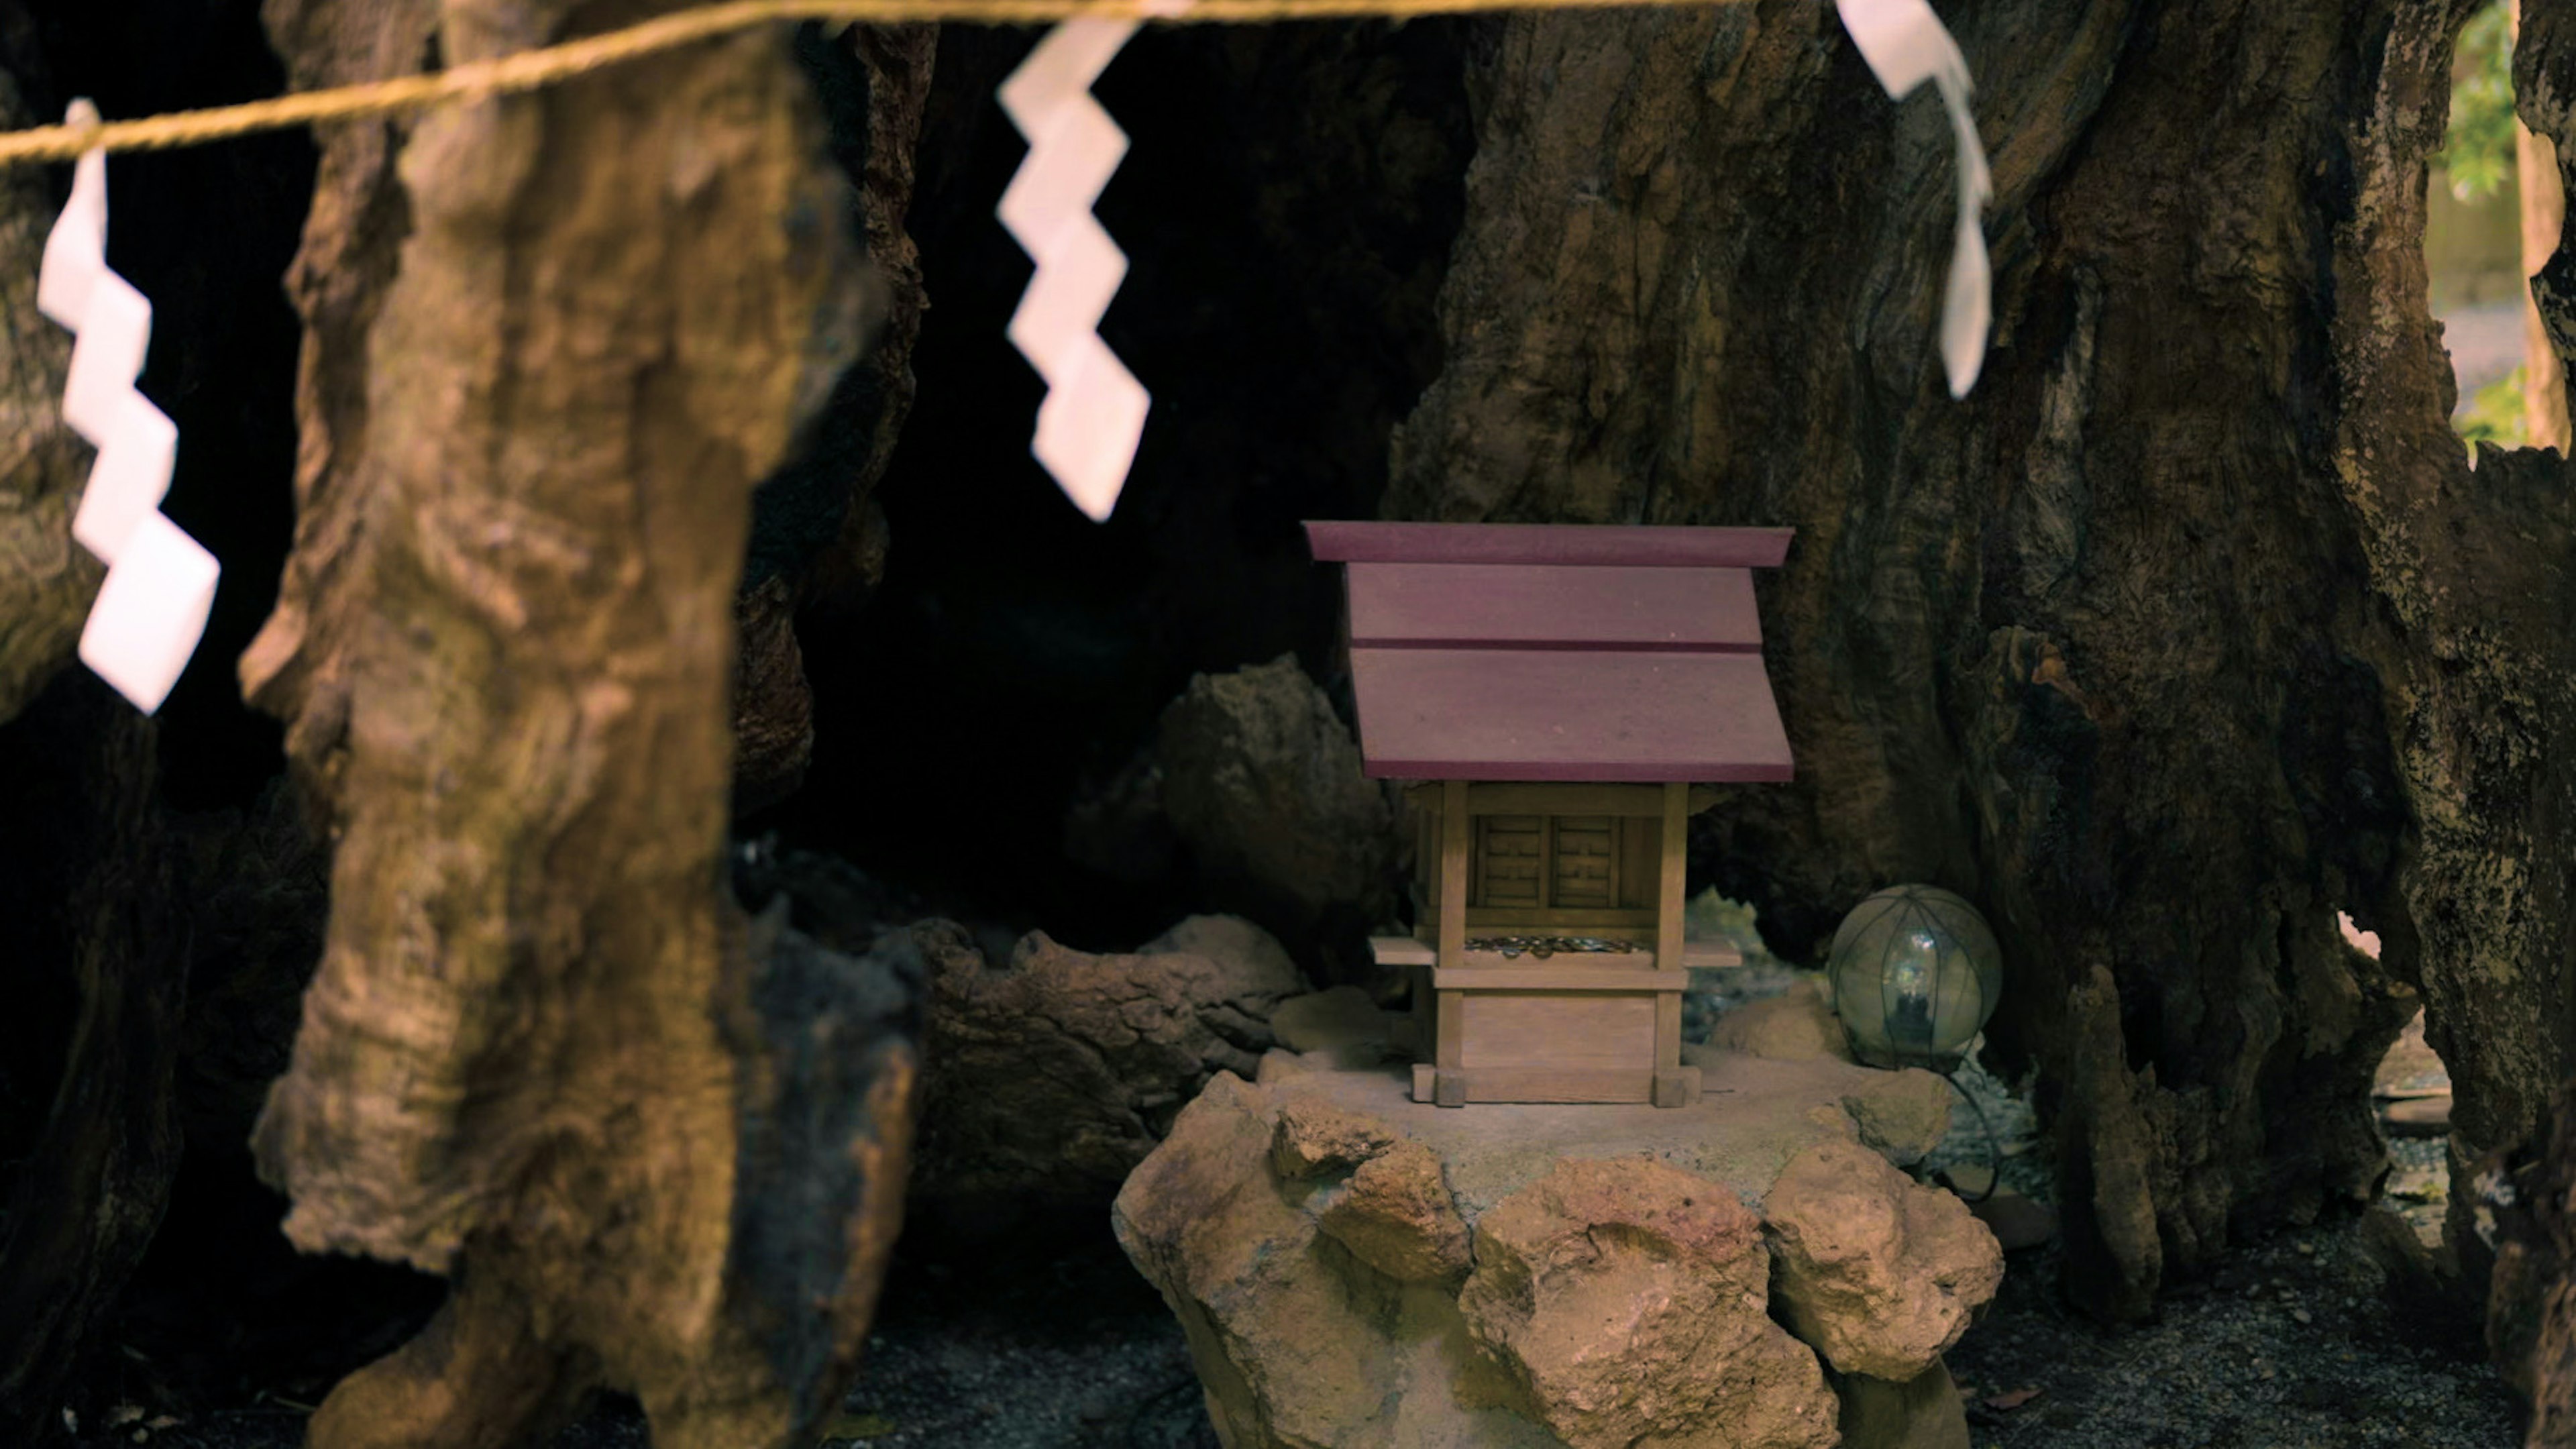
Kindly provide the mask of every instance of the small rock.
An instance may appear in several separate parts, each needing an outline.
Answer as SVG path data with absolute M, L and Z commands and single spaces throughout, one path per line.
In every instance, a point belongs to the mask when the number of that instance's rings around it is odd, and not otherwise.
M 1098 955 L 1076 951 L 1034 931 L 1018 942 L 1007 962 L 992 962 L 964 927 L 943 921 L 920 922 L 907 933 L 928 965 L 922 1118 L 911 1183 L 921 1220 L 938 1219 L 948 1231 L 998 1233 L 1049 1210 L 1085 1210 L 1114 1196 L 1125 1176 L 1151 1152 L 1174 1112 L 1216 1071 L 1257 1074 L 1260 1055 L 1273 1044 L 1265 1019 L 1277 1002 L 1306 992 L 1305 983 L 1281 947 L 1249 924 L 1196 917 L 1140 953 Z
M 1898 1382 L 1911 1381 L 1961 1336 L 1974 1309 L 1991 1298 L 2004 1273 L 1997 1240 L 1955 1196 L 1916 1184 L 1874 1152 L 1848 1142 L 1819 1144 L 1791 1160 L 1763 1204 L 1774 1257 L 1773 1296 L 1790 1326 L 1840 1373 L 1862 1373 Z
M 1903 1384 L 1857 1375 L 1844 1378 L 1840 1384 L 1842 1449 L 1967 1449 L 1969 1438 L 1963 1390 L 1954 1384 L 1945 1365 L 1937 1360 L 1916 1379 Z
M 1392 1148 L 1398 1139 L 1393 1129 L 1379 1119 L 1350 1111 L 1310 1096 L 1290 1096 L 1280 1110 L 1273 1137 L 1271 1157 L 1273 1168 L 1282 1179 L 1293 1181 L 1317 1177 L 1336 1171 L 1349 1171 Z
M 1191 915 L 1136 950 L 1138 955 L 1191 955 L 1244 964 L 1265 978 L 1295 980 L 1302 976 L 1286 948 L 1269 932 L 1241 916 L 1218 914 Z
M 1818 980 L 1803 980 L 1780 995 L 1741 1006 L 1719 1018 L 1709 1037 L 1713 1046 L 1771 1060 L 1851 1059 L 1849 1044 L 1839 1021 L 1833 1014 Z
M 1399 1282 L 1459 1282 L 1470 1268 L 1469 1232 L 1444 1184 L 1439 1158 L 1419 1142 L 1403 1141 L 1358 1166 L 1341 1197 L 1317 1217 L 1318 1230 L 1342 1243 L 1356 1258 Z
M 1976 1164 L 1955 1164 L 1941 1170 L 1939 1177 L 1943 1184 L 1967 1199 L 1978 1199 L 1992 1194 L 1996 1184 L 1996 1174 L 1992 1167 Z
M 1287 1077 L 1316 1070 L 1315 1065 L 1296 1052 L 1274 1047 L 1264 1052 L 1257 1065 L 1254 1081 L 1263 1085 L 1271 1085 Z
M 2058 1216 L 2055 1210 L 2009 1189 L 2003 1189 L 1970 1206 L 1970 1210 L 1993 1234 L 2000 1246 L 2008 1252 L 2040 1246 L 2054 1239 L 2058 1229 Z
M 1272 1012 L 1270 1026 L 1282 1046 L 1299 1053 L 1336 1052 L 1354 1048 L 1374 1048 L 1382 1053 L 1391 1040 L 1390 1019 L 1361 988 L 1347 985 L 1282 1001 Z
M 1154 751 L 1162 771 L 1161 802 L 1181 847 L 1215 894 L 1259 903 L 1265 921 L 1300 933 L 1337 917 L 1362 922 L 1385 918 L 1394 907 L 1393 872 L 1402 834 L 1394 798 L 1385 785 L 1366 777 L 1358 745 L 1324 694 L 1289 653 L 1267 664 L 1196 677 L 1161 717 Z
M 1865 1090 L 1844 1096 L 1842 1103 L 1867 1145 L 1900 1166 L 1912 1166 L 1939 1145 L 1948 1134 L 1952 1089 L 1939 1075 L 1917 1067 L 1884 1073 Z

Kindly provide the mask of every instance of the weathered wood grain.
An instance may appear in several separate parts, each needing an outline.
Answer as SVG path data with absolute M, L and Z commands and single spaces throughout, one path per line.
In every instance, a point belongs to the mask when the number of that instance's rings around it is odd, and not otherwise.
M 832 163 L 810 84 L 780 32 L 762 32 L 617 69 L 534 96 L 326 130 L 316 205 L 289 290 L 307 322 L 296 545 L 276 612 L 241 664 L 250 697 L 289 721 L 289 754 L 336 815 L 331 924 L 289 1070 L 272 1091 L 254 1141 L 263 1172 L 294 1201 L 285 1231 L 302 1249 L 369 1254 L 452 1275 L 459 1286 L 426 1336 L 340 1385 L 313 1421 L 317 1447 L 524 1443 L 598 1384 L 635 1391 L 662 1446 L 786 1446 L 811 1433 L 852 1373 L 899 1209 L 912 1111 L 917 960 L 832 953 L 769 919 L 747 922 L 723 886 L 735 609 L 754 487 L 775 471 L 857 351 L 859 305 L 847 183 Z M 669 7 L 467 0 L 368 7 L 272 0 L 269 29 L 300 87 L 405 71 L 520 48 Z

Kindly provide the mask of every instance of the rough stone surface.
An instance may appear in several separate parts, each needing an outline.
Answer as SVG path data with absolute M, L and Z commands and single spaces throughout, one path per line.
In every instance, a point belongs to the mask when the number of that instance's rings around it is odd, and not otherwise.
M 1863 1089 L 1844 1096 L 1841 1105 L 1851 1117 L 1867 1145 L 1900 1166 L 1912 1166 L 1938 1147 L 1948 1134 L 1954 1092 L 1947 1082 L 1928 1070 L 1911 1068 L 1886 1074 Z
M 1743 1004 L 1718 1019 L 1710 1034 L 1711 1046 L 1772 1060 L 1807 1061 L 1826 1059 L 1852 1060 L 1848 1040 L 1818 984 L 1812 981 L 1799 981 L 1782 994 Z
M 1281 932 L 1363 930 L 1391 914 L 1398 831 L 1389 791 L 1363 776 L 1359 747 L 1323 693 L 1289 655 L 1222 675 L 1198 675 L 1161 718 L 1156 753 L 1162 769 L 1161 796 L 1169 820 L 1193 863 L 1213 889 Z
M 1797 1332 L 1821 1351 L 1837 1371 L 1906 1382 L 1922 1372 L 1966 1330 L 1973 1310 L 1991 1298 L 2003 1275 L 2002 1251 L 1991 1234 L 1955 1196 L 1914 1183 L 1875 1153 L 1851 1144 L 1825 1143 L 1791 1162 L 1767 1197 L 1764 1210 L 1777 1264 L 1775 1292 Z
M 1297 968 L 1290 955 L 1274 936 L 1254 923 L 1237 916 L 1217 914 L 1192 915 L 1137 949 L 1140 955 L 1173 954 L 1193 955 L 1241 963 L 1277 979 L 1297 979 Z
M 1391 1019 L 1362 989 L 1353 986 L 1342 986 L 1282 1002 L 1271 1022 L 1281 1046 L 1299 1052 L 1373 1054 L 1386 1048 L 1391 1040 Z
M 1128 1181 L 1112 1212 L 1121 1243 L 1185 1324 L 1212 1417 L 1232 1449 L 1327 1445 L 1366 1449 L 1828 1446 L 1843 1415 L 1815 1349 L 1773 1320 L 1774 1257 L 1761 1206 L 1788 1169 L 1828 1149 L 1866 1159 L 1913 1195 L 1959 1206 L 1945 1194 L 1914 1187 L 1865 1147 L 1843 1102 L 1886 1074 L 1838 1061 L 1772 1062 L 1696 1047 L 1691 1057 L 1715 1092 L 1691 1107 L 1508 1105 L 1445 1110 L 1411 1101 L 1404 1072 L 1317 1069 L 1315 1058 L 1270 1052 L 1259 1087 L 1220 1073 Z M 1923 1303 L 1883 1285 L 1827 1303 L 1823 1311 L 1892 1315 L 1890 1323 L 1841 1325 L 1841 1337 L 1878 1344 L 1919 1339 Z M 1873 1243 L 1887 1265 L 1949 1282 L 1963 1313 L 1994 1287 L 1939 1260 L 1897 1265 L 1896 1254 L 1955 1247 L 1938 1225 Z M 1908 1229 L 1913 1204 L 1874 1182 Z M 1929 1352 L 1897 1375 L 1911 1380 L 1932 1361 Z
M 1362 1163 L 1390 1149 L 1398 1139 L 1395 1129 L 1375 1116 L 1341 1107 L 1326 1099 L 1290 1093 L 1281 1107 L 1272 1154 L 1273 1166 L 1285 1180 L 1308 1179 L 1335 1172 L 1346 1174 Z
M 991 964 L 964 928 L 945 921 L 924 922 L 914 931 L 930 964 L 924 1112 L 916 1162 L 915 1199 L 936 1209 L 920 1216 L 963 1231 L 1002 1226 L 1041 1213 L 1097 1212 L 1162 1137 L 1180 1107 L 1218 1071 L 1250 1075 L 1273 1042 L 1266 1019 L 1281 999 L 1303 992 L 1305 983 L 1275 941 L 1203 918 L 1183 931 L 1204 946 L 1225 946 L 1222 954 L 1164 949 L 1130 955 L 1094 955 L 1072 950 L 1037 932 L 1022 939 L 1006 964 Z
M 1937 1360 L 1909 1381 L 1893 1382 L 1864 1375 L 1841 1376 L 1835 1384 L 1843 1406 L 1839 1425 L 1843 1449 L 1970 1449 L 1971 1439 L 1963 1404 L 1947 1366 Z
M 1446 1188 L 1439 1158 L 1423 1145 L 1405 1140 L 1366 1159 L 1353 1170 L 1341 1196 L 1324 1208 L 1317 1220 L 1320 1230 L 1346 1247 L 1357 1259 L 1398 1282 L 1456 1283 L 1471 1265 L 1468 1232 Z
M 1274 1047 L 1263 1053 L 1257 1065 L 1254 1079 L 1258 1084 L 1269 1085 L 1288 1076 L 1302 1074 L 1321 1069 L 1324 1064 L 1312 1061 L 1298 1053 Z
M 1757 1215 L 1709 1181 L 1647 1159 L 1571 1160 L 1477 1219 L 1474 1271 L 1459 1299 L 1472 1333 L 1504 1362 L 1537 1418 L 1574 1449 L 1621 1449 L 1639 1442 L 1730 1442 L 1750 1446 L 1833 1445 L 1835 1406 L 1812 1354 L 1764 1315 L 1769 1264 Z

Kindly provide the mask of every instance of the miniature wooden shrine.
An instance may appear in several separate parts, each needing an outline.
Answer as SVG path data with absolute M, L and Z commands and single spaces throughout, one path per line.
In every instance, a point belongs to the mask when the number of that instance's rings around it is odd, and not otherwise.
M 1314 557 L 1347 566 L 1348 641 L 1363 758 L 1370 777 L 1409 780 L 1418 840 L 1415 935 L 1375 939 L 1377 958 L 1412 977 L 1415 1100 L 1433 1102 L 1645 1102 L 1676 1107 L 1697 1099 L 1699 1071 L 1680 1062 L 1681 1000 L 1690 967 L 1739 964 L 1731 948 L 1684 941 L 1685 826 L 1714 793 L 1694 786 L 1790 779 L 1793 762 L 1763 665 L 1750 569 L 1780 564 L 1792 532 L 1766 529 L 1309 522 Z

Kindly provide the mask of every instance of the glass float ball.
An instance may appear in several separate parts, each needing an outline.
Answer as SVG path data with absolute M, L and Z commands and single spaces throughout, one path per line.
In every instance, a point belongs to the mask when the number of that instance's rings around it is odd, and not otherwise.
M 1879 1067 L 1921 1066 L 1943 1071 L 1953 1067 L 1992 1014 L 2002 983 L 2001 954 L 1994 934 L 1977 910 L 1961 896 L 1933 887 L 1909 883 L 1873 893 L 1846 916 L 1833 939 L 1827 971 L 1835 1008 L 1860 1061 Z

